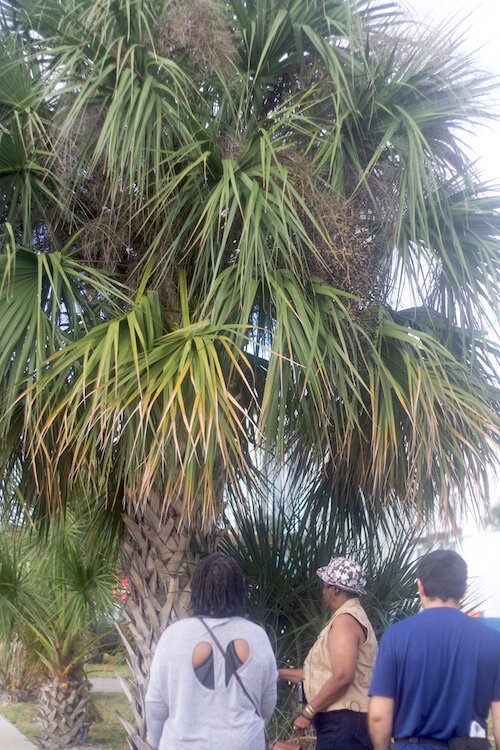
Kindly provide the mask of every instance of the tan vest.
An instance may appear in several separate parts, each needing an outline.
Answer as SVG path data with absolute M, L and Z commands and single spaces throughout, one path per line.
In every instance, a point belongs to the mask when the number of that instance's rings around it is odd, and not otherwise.
M 332 667 L 328 643 L 328 634 L 335 619 L 343 613 L 348 613 L 356 619 L 366 631 L 366 640 L 359 649 L 354 681 L 335 702 L 322 710 L 327 711 L 348 709 L 359 712 L 368 712 L 368 690 L 378 649 L 377 642 L 373 629 L 364 610 L 361 606 L 358 597 L 347 600 L 333 615 L 325 627 L 321 632 L 306 658 L 304 665 L 304 682 L 305 694 L 308 701 L 312 701 L 326 681 L 332 676 Z

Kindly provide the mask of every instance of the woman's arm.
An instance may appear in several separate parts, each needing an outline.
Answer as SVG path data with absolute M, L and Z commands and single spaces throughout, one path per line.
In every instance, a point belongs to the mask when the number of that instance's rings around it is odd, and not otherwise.
M 347 689 L 354 679 L 357 662 L 359 646 L 364 641 L 365 635 L 361 626 L 356 619 L 347 614 L 343 614 L 334 620 L 328 635 L 328 642 L 332 671 L 332 675 L 324 684 L 318 693 L 308 704 L 315 713 L 322 711 L 338 699 Z M 310 724 L 310 719 L 303 715 L 299 715 L 293 725 L 298 729 L 307 729 Z
M 312 701 L 313 707 L 316 711 L 322 710 L 339 698 L 347 689 L 354 679 L 356 671 L 359 647 L 365 636 L 363 631 L 358 621 L 350 615 L 344 613 L 334 620 L 328 635 L 328 642 L 332 674 Z
M 278 679 L 294 683 L 300 683 L 304 678 L 304 668 L 279 668 L 278 671 Z

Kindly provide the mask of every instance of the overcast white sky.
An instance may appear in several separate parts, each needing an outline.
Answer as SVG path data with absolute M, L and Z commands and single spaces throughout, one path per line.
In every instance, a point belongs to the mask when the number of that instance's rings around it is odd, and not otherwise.
M 445 24 L 451 29 L 458 24 L 463 32 L 465 49 L 473 55 L 482 69 L 492 73 L 500 79 L 500 42 L 499 38 L 500 18 L 500 0 L 402 0 L 413 16 L 432 26 Z M 484 128 L 479 128 L 475 138 L 471 140 L 471 146 L 477 154 L 479 166 L 486 179 L 491 180 L 500 184 L 500 123 L 490 123 Z M 500 91 L 492 104 L 500 116 Z
M 464 45 L 468 52 L 472 52 L 480 67 L 500 78 L 500 0 L 406 0 L 406 4 L 414 16 L 433 26 L 447 23 L 451 27 L 460 20 L 460 27 L 464 33 Z M 487 532 L 479 528 L 472 521 L 465 527 L 462 545 L 462 552 L 468 563 L 471 578 L 478 588 L 479 596 L 487 601 L 481 606 L 486 616 L 500 617 L 500 532 Z M 470 145 L 477 155 L 479 168 L 485 179 L 500 186 L 500 123 L 490 123 L 486 129 L 479 128 Z M 492 103 L 500 117 L 500 92 Z M 497 496 L 492 496 L 492 504 L 500 503 L 500 490 L 497 482 Z

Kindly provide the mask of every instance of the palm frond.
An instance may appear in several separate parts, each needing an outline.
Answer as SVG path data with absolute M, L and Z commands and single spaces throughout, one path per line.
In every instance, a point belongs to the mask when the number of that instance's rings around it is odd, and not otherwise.
M 86 329 L 96 324 L 106 311 L 111 312 L 125 297 L 123 286 L 98 271 L 81 264 L 70 256 L 59 253 L 36 253 L 29 249 L 17 246 L 11 231 L 9 242 L 0 258 L 1 295 L 0 300 L 0 376 L 4 389 L 4 410 L 9 410 L 20 392 L 21 383 L 30 377 L 40 377 L 48 357 L 66 346 L 67 342 L 82 335 Z
M 76 440 L 72 471 L 76 475 L 85 468 L 98 487 L 105 482 L 118 463 L 129 487 L 134 490 L 137 505 L 144 503 L 160 470 L 165 479 L 163 490 L 166 506 L 177 497 L 183 497 L 188 518 L 199 493 L 204 495 L 207 521 L 212 517 L 218 498 L 215 464 L 221 460 L 230 476 L 246 470 L 245 453 L 241 446 L 248 416 L 232 393 L 232 379 L 237 378 L 251 397 L 252 388 L 245 356 L 230 339 L 231 327 L 215 326 L 204 320 L 165 330 L 157 294 L 147 293 L 130 312 L 94 328 L 77 342 L 68 346 L 51 360 L 38 392 L 48 394 L 47 384 L 50 380 L 50 399 L 33 415 L 43 436 L 53 439 L 53 425 L 57 425 L 59 449 L 54 457 L 54 467 L 66 448 Z

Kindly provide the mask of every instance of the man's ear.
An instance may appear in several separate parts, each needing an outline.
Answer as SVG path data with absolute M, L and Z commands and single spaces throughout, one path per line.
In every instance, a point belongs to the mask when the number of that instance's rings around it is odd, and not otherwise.
M 419 579 L 417 579 L 417 587 L 418 593 L 421 599 L 426 596 L 423 584 L 421 580 Z

